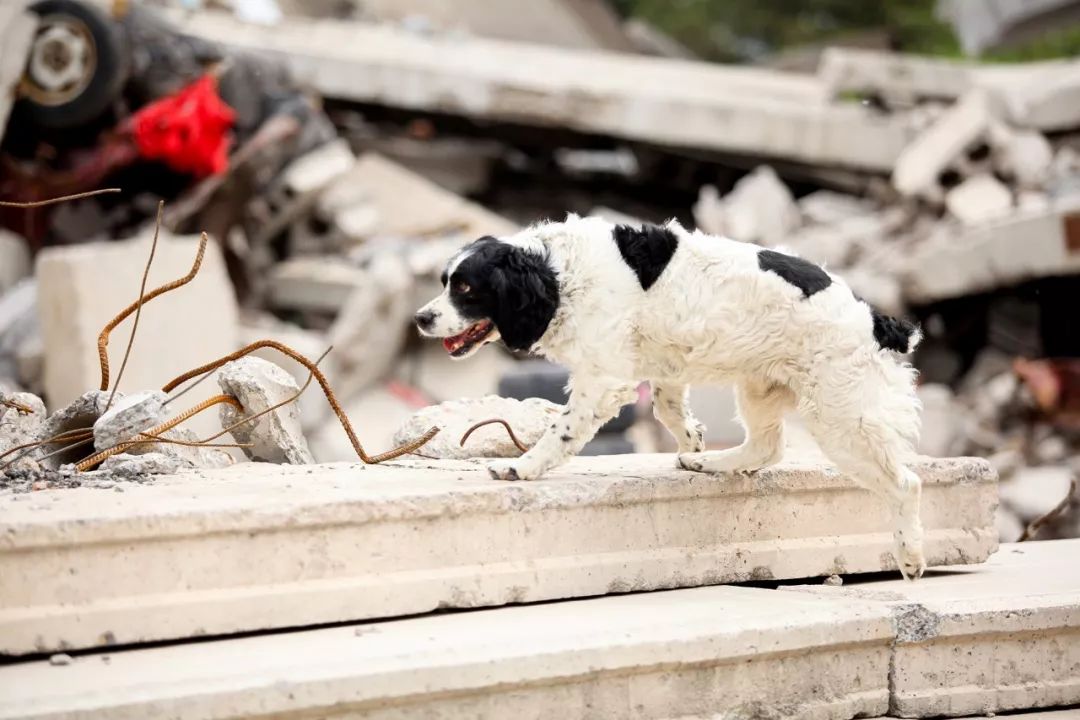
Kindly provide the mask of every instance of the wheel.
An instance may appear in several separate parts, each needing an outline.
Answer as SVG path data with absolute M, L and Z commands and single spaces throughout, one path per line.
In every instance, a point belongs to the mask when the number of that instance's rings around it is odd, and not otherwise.
M 30 6 L 30 10 L 40 17 L 41 21 L 29 54 L 21 86 L 21 110 L 26 120 L 47 128 L 62 129 L 77 127 L 102 115 L 119 95 L 127 79 L 128 61 L 123 35 L 119 27 L 99 8 L 73 0 L 43 0 Z

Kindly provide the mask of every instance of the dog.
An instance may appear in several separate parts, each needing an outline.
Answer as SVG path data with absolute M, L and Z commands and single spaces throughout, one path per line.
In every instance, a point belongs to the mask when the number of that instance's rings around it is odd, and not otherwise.
M 922 336 L 914 324 L 880 314 L 854 294 L 842 279 L 799 257 L 752 244 L 684 229 L 676 222 L 635 227 L 570 214 L 563 222 L 542 222 L 506 238 L 482 237 L 463 248 L 448 263 L 442 275 L 443 292 L 417 312 L 414 319 L 422 336 L 440 338 L 452 358 L 463 359 L 499 339 L 510 349 L 542 355 L 570 368 L 569 399 L 561 415 L 523 456 L 489 463 L 490 475 L 501 480 L 532 480 L 579 452 L 601 427 L 634 399 L 641 381 L 650 382 L 656 418 L 676 437 L 680 468 L 707 473 L 750 472 L 779 462 L 784 448 L 784 413 L 796 409 L 825 454 L 847 475 L 887 500 L 893 513 L 894 553 L 904 577 L 918 579 L 925 569 L 920 516 L 921 479 L 902 462 L 912 453 L 920 428 L 920 405 L 915 392 L 916 371 L 899 356 L 912 351 Z M 705 452 L 702 427 L 688 405 L 688 387 L 694 383 L 733 383 L 745 440 L 736 448 Z

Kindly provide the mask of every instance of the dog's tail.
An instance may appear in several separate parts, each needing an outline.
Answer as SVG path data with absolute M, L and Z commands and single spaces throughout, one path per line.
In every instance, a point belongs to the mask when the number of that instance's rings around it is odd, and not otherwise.
M 922 333 L 917 325 L 909 321 L 884 315 L 871 307 L 871 313 L 873 321 L 873 335 L 880 347 L 900 353 L 911 353 L 922 339 Z

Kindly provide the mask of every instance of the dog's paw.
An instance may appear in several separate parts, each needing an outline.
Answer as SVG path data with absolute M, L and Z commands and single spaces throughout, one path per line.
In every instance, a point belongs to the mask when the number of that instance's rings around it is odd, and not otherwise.
M 705 445 L 704 438 L 705 426 L 698 422 L 687 425 L 684 431 L 684 437 L 680 439 L 680 446 L 679 453 L 684 454 L 701 453 L 705 451 Z
M 907 580 L 914 581 L 922 577 L 926 569 L 926 562 L 922 551 L 921 544 L 910 543 L 898 543 L 894 549 L 894 554 L 903 577 Z
M 492 462 L 487 465 L 488 472 L 494 480 L 512 481 L 523 481 L 532 479 L 527 472 L 514 460 L 501 460 Z
M 678 453 L 676 467 L 683 469 L 698 472 L 706 472 L 704 466 L 703 453 L 694 452 L 690 453 Z

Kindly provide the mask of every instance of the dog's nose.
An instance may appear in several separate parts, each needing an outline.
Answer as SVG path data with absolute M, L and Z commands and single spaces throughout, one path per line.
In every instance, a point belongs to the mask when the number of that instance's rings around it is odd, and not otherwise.
M 415 314 L 414 319 L 417 326 L 423 330 L 429 330 L 434 323 L 437 315 L 433 310 L 421 310 Z

